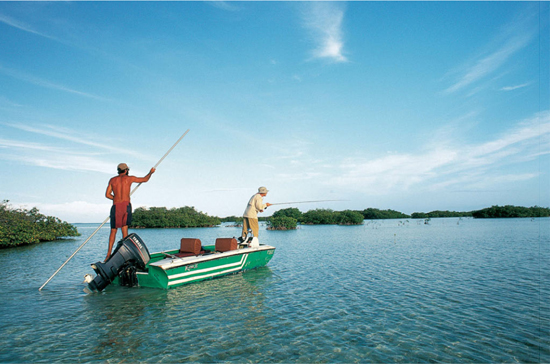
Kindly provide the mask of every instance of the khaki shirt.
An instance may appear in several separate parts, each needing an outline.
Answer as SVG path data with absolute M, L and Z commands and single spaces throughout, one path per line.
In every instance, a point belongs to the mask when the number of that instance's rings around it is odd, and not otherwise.
M 267 205 L 263 203 L 263 199 L 260 193 L 256 193 L 258 194 L 253 195 L 249 201 L 247 206 L 243 215 L 243 217 L 250 218 L 258 218 L 257 214 L 262 210 L 264 210 L 267 206 Z

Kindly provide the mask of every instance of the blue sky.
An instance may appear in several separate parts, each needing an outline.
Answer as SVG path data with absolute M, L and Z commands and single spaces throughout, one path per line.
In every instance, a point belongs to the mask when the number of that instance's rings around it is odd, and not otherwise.
M 104 196 L 107 183 L 121 161 L 130 165 L 132 175 L 143 176 L 188 128 L 190 132 L 162 163 L 155 175 L 132 196 L 133 206 L 193 206 L 198 210 L 216 216 L 241 215 L 250 196 L 262 185 L 270 190 L 265 202 L 332 200 L 340 201 L 294 205 L 304 211 L 315 208 L 348 209 L 381 208 L 406 212 L 441 210 L 467 211 L 497 205 L 550 206 L 549 2 L 246 2 L 0 2 L 0 197 L 24 208 L 38 207 L 41 212 L 71 222 L 101 222 L 108 216 L 110 202 Z

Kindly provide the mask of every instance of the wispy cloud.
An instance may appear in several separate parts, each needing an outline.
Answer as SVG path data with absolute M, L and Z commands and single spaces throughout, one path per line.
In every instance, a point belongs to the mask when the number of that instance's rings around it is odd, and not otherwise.
M 205 190 L 204 190 L 200 192 L 207 193 L 215 193 L 220 192 L 225 193 L 225 192 L 244 191 L 249 191 L 254 189 L 251 187 L 230 187 L 228 188 L 221 188 Z
M 12 18 L 6 15 L 0 13 L 0 22 L 5 24 L 23 31 L 37 35 L 43 37 L 60 42 L 61 41 L 57 38 L 36 30 L 31 26 L 25 23 L 18 20 Z
M 0 139 L 0 148 L 14 148 L 31 150 L 44 151 L 51 151 L 62 152 L 63 150 L 59 148 L 43 145 L 39 143 L 4 139 Z
M 76 90 L 63 85 L 58 84 L 30 75 L 26 73 L 11 69 L 0 65 L 0 73 L 4 74 L 6 75 L 34 85 L 46 88 L 52 89 L 69 93 L 84 97 L 107 101 L 106 98 L 89 93 Z
M 83 153 L 67 148 L 54 147 L 39 143 L 0 139 L 0 147 L 3 151 L 0 155 L 0 159 L 15 161 L 23 164 L 56 169 L 100 172 L 103 173 L 108 173 L 112 172 L 114 163 L 100 160 L 97 155 Z
M 67 20 L 60 22 L 56 19 L 50 19 L 46 17 L 41 17 L 40 22 L 51 31 L 61 36 L 53 36 L 25 22 L 0 13 L 0 22 L 18 29 L 59 43 L 85 52 L 95 57 L 101 57 L 121 64 L 125 67 L 135 69 L 139 69 L 143 72 L 152 72 L 147 68 L 141 68 L 135 65 L 135 60 L 129 61 L 124 57 L 119 56 L 111 52 L 106 51 L 104 45 L 106 37 L 106 33 L 100 28 L 95 29 L 83 28 L 82 24 L 66 22 Z M 10 69 L 4 67 L 3 72 L 9 75 L 37 85 L 50 88 L 73 93 L 88 97 L 105 100 L 105 98 L 95 95 L 77 90 Z M 91 32 L 97 35 L 91 38 L 81 36 L 86 32 Z M 102 41 L 94 45 L 93 39 L 99 39 Z M 226 7 L 227 11 L 232 6 L 228 4 Z M 2 67 L 0 64 L 0 72 L 2 72 Z
M 506 167 L 533 160 L 545 154 L 550 154 L 550 112 L 546 111 L 520 123 L 514 128 L 508 131 L 499 138 L 477 145 L 461 145 L 456 142 L 454 147 L 449 141 L 439 144 L 433 143 L 427 151 L 417 154 L 394 154 L 368 161 L 349 159 L 341 164 L 342 174 L 329 182 L 342 186 L 360 186 L 364 190 L 369 190 L 375 193 L 385 193 L 406 190 L 415 187 L 436 189 L 453 187 L 470 188 L 493 187 L 487 181 L 506 182 L 533 178 L 538 175 L 532 173 L 512 174 L 506 171 Z
M 499 90 L 502 91 L 512 91 L 514 90 L 523 88 L 528 86 L 531 85 L 531 82 L 527 82 L 529 83 L 519 84 L 521 85 L 509 86 L 503 87 Z
M 23 106 L 21 104 L 14 102 L 6 97 L 1 95 L 0 96 L 0 108 L 19 108 Z
M 95 222 L 99 223 L 101 219 L 106 218 L 111 205 L 107 202 L 103 203 L 91 203 L 84 201 L 74 201 L 60 204 L 26 202 L 17 204 L 16 207 L 27 209 L 37 207 L 40 212 L 48 216 L 55 216 L 60 218 L 61 220 L 73 223 L 86 222 Z
M 207 4 L 223 10 L 230 11 L 237 11 L 239 8 L 236 6 L 230 1 L 224 1 L 214 0 L 212 1 L 208 1 Z
M 152 159 L 137 152 L 124 148 L 120 148 L 94 141 L 93 137 L 81 135 L 73 130 L 48 125 L 35 127 L 22 124 L 9 124 L 5 123 L 1 125 L 24 131 L 32 134 L 36 134 L 53 138 L 51 142 L 44 141 L 36 142 L 31 142 L 23 140 L 5 139 L 0 139 L 0 147 L 2 151 L 0 159 L 16 161 L 20 163 L 48 168 L 68 170 L 91 171 L 105 173 L 112 172 L 114 162 L 107 156 L 130 156 L 136 159 L 147 160 Z M 90 148 L 83 150 L 82 145 Z M 71 143 L 77 144 L 75 148 Z
M 347 58 L 344 55 L 343 49 L 344 47 L 342 25 L 344 17 L 344 6 L 339 3 L 317 2 L 306 2 L 303 13 L 304 27 L 309 30 L 317 46 L 313 52 L 313 58 L 329 59 L 338 62 L 346 62 Z
M 18 123 L 20 124 L 12 123 L 2 123 L 4 125 L 34 134 L 38 134 L 76 143 L 82 145 L 94 147 L 106 151 L 130 155 L 140 158 L 144 158 L 144 156 L 136 152 L 131 151 L 125 148 L 120 148 L 110 145 L 93 141 L 89 136 L 79 135 L 78 131 L 57 126 L 48 125 L 34 126 Z
M 511 57 L 524 48 L 532 41 L 534 34 L 532 19 L 532 14 L 522 14 L 512 22 L 504 27 L 502 31 L 494 42 L 498 46 L 491 46 L 491 50 L 481 52 L 474 60 L 457 70 L 453 72 L 457 76 L 453 84 L 445 90 L 445 93 L 453 93 L 475 84 L 493 75 L 503 67 Z
M 506 44 L 494 52 L 474 62 L 474 64 L 466 67 L 461 73 L 459 80 L 450 87 L 446 89 L 445 93 L 452 93 L 462 89 L 492 74 L 505 64 L 508 59 L 518 51 L 525 47 L 531 38 L 527 36 L 517 36 L 512 39 Z

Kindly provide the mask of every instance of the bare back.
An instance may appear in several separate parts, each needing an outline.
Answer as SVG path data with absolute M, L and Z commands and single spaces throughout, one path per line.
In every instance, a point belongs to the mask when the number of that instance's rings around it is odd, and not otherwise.
M 134 181 L 134 176 L 120 175 L 119 176 L 111 178 L 107 190 L 107 194 L 111 194 L 113 197 L 113 203 L 117 203 L 121 202 L 130 201 L 130 193 L 131 185 Z
M 140 183 L 147 182 L 155 171 L 153 167 L 150 172 L 144 177 L 139 177 L 131 176 L 127 175 L 127 172 L 119 175 L 110 179 L 106 192 L 106 198 L 113 200 L 114 204 L 122 202 L 130 202 L 130 195 L 131 187 L 132 183 Z

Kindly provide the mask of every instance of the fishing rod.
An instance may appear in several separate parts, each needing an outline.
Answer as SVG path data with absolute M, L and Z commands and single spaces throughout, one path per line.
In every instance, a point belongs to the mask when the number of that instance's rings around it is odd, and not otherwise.
M 39 289 L 40 292 L 53 278 L 77 253 L 80 250 L 85 246 L 89 241 L 103 226 L 105 224 L 111 219 L 108 217 L 76 250 L 55 272 Z M 157 163 L 153 168 L 156 169 L 158 166 L 185 136 L 190 130 L 188 128 L 183 135 L 179 138 Z M 130 192 L 130 196 L 139 188 L 142 183 L 140 183 Z
M 327 202 L 332 201 L 348 201 L 346 200 L 315 200 L 313 201 L 302 201 L 292 202 L 274 203 L 270 204 L 271 206 L 276 205 L 296 204 L 307 203 Z

